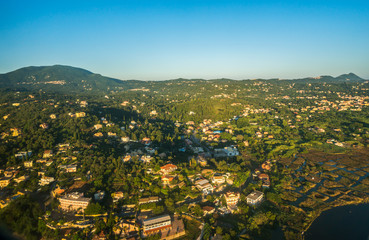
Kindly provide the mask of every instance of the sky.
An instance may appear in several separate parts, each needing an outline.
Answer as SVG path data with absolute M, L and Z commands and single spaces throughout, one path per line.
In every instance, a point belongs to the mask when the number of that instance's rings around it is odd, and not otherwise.
M 121 79 L 158 80 L 181 78 L 202 78 L 206 79 L 223 78 L 242 79 L 265 78 L 298 78 L 325 75 L 337 76 L 344 73 L 353 72 L 361 77 L 369 79 L 369 1 L 347 0 L 298 0 L 290 1 L 268 0 L 245 0 L 241 1 L 223 0 L 131 0 L 109 1 L 82 0 L 76 1 L 64 0 L 34 1 L 0 0 L 0 73 L 4 73 L 28 66 L 40 66 L 60 64 L 78 67 L 107 76 Z

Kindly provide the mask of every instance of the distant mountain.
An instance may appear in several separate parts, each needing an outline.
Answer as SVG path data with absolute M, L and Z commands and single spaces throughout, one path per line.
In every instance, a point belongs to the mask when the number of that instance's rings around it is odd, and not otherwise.
M 227 79 L 214 79 L 210 80 L 198 79 L 184 79 L 182 78 L 164 81 L 140 81 L 134 80 L 124 81 L 117 79 L 107 77 L 93 73 L 84 69 L 69 66 L 57 65 L 52 66 L 26 67 L 4 74 L 0 74 L 0 88 L 22 91 L 23 90 L 39 90 L 56 92 L 73 93 L 77 92 L 80 93 L 97 92 L 95 91 L 106 92 L 120 90 L 131 90 L 129 89 L 145 90 L 149 88 L 156 91 L 161 91 L 165 85 L 170 83 L 199 84 L 204 82 L 221 83 L 231 83 L 237 80 Z M 327 82 L 334 83 L 366 81 L 353 73 L 348 73 L 337 77 L 327 76 L 322 76 L 313 78 L 293 79 L 287 81 L 293 81 L 301 83 Z M 281 81 L 277 79 L 256 79 L 263 81 Z M 243 80 L 247 82 L 252 80 Z
M 364 79 L 360 78 L 360 77 L 353 73 L 348 73 L 350 74 L 343 74 L 335 78 L 336 80 L 341 81 L 364 81 Z
M 95 91 L 106 91 L 122 89 L 128 89 L 136 87 L 136 85 L 140 85 L 141 81 L 124 81 L 112 78 L 102 76 L 80 68 L 58 65 L 52 66 L 30 67 L 23 68 L 4 74 L 0 74 L 0 88 L 7 88 L 19 90 L 33 90 L 40 89 L 48 91 L 65 92 L 85 92 L 94 90 Z
M 347 81 L 353 82 L 357 82 L 366 81 L 365 79 L 361 78 L 355 74 L 353 73 L 349 73 L 347 74 L 343 74 L 337 77 L 327 76 L 322 76 L 311 78 L 309 78 L 297 79 L 293 81 L 304 82 L 319 82 L 336 83 L 349 82 Z

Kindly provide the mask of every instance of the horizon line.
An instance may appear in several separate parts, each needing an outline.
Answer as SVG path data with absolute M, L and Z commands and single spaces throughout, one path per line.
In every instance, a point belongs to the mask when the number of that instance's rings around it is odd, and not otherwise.
M 238 78 L 240 79 L 234 78 L 225 77 L 211 78 L 190 78 L 180 77 L 164 79 L 151 80 L 135 79 L 134 78 L 128 79 L 123 79 L 119 77 L 111 77 L 107 75 L 104 75 L 100 73 L 94 72 L 85 68 L 68 65 L 60 64 L 54 64 L 52 65 L 31 65 L 23 67 L 18 68 L 4 73 L 0 73 L 0 75 L 3 75 L 20 70 L 20 69 L 29 68 L 36 67 L 34 68 L 49 67 L 56 67 L 54 66 L 68 67 L 82 70 L 87 71 L 93 74 L 100 75 L 104 77 L 110 78 L 122 81 L 147 81 L 145 82 L 154 81 L 161 81 L 184 80 L 202 80 L 206 81 L 217 80 L 228 80 L 239 81 L 248 80 L 252 81 L 259 80 L 296 80 L 309 78 L 312 79 L 317 79 L 320 77 L 331 77 L 336 78 L 340 76 L 349 74 L 353 74 L 360 78 L 364 80 L 369 80 L 369 78 L 361 77 L 355 73 L 353 72 L 343 73 L 336 76 L 325 74 L 317 76 L 307 76 L 303 77 L 303 76 L 292 78 L 282 78 L 278 77 L 264 78 Z

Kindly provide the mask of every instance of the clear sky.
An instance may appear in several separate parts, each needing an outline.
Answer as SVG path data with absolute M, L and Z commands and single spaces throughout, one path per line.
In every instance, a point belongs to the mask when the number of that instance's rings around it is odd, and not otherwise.
M 353 72 L 364 78 L 369 79 L 369 1 L 345 0 L 296 0 L 292 1 L 266 0 L 221 1 L 191 0 L 125 0 L 115 1 L 73 0 L 51 0 L 47 1 L 27 0 L 23 1 L 11 0 L 2 0 L 0 4 L 0 74 L 22 67 L 60 64 L 79 67 L 107 76 L 123 79 L 160 80 L 178 78 L 231 78 L 235 79 L 262 78 L 292 78 L 325 75 L 337 76 L 343 73 Z

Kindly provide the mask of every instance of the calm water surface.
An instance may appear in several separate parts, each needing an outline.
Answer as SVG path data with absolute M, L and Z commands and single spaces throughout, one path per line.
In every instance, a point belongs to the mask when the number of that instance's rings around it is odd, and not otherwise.
M 358 205 L 351 205 L 339 207 L 334 208 L 324 212 L 316 219 L 308 230 L 305 234 L 305 240 L 328 240 L 332 239 L 337 240 L 369 240 L 369 204 L 362 204 Z

